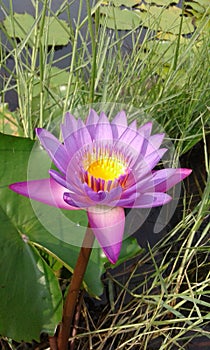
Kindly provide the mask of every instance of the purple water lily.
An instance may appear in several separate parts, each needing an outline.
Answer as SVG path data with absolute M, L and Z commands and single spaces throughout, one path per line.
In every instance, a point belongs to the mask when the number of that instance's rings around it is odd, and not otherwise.
M 63 143 L 45 129 L 40 128 L 36 129 L 36 133 L 42 145 L 48 153 L 58 170 L 49 170 L 50 178 L 11 184 L 9 188 L 20 194 L 41 202 L 67 210 L 86 209 L 90 227 L 108 259 L 114 264 L 118 258 L 123 237 L 125 219 L 124 208 L 147 208 L 164 205 L 172 199 L 166 192 L 168 190 L 186 177 L 191 173 L 190 169 L 172 168 L 153 170 L 168 149 L 160 147 L 165 134 L 151 135 L 152 123 L 148 122 L 138 129 L 135 121 L 128 126 L 125 111 L 119 112 L 111 122 L 103 112 L 99 115 L 91 109 L 85 124 L 81 119 L 76 120 L 70 113 L 66 113 L 64 122 L 61 126 L 63 138 Z

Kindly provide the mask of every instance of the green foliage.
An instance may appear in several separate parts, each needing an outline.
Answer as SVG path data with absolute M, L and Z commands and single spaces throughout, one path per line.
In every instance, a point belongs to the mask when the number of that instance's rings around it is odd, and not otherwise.
M 0 240 L 1 251 L 0 258 L 0 305 L 1 309 L 0 318 L 0 333 L 5 336 L 12 338 L 18 341 L 31 341 L 32 339 L 39 340 L 40 333 L 44 331 L 53 336 L 55 328 L 60 321 L 62 316 L 62 295 L 58 283 L 58 281 L 53 272 L 41 257 L 37 251 L 24 235 L 21 236 L 20 227 L 13 225 L 12 221 L 4 212 L 1 207 L 0 214 L 1 229 Z
M 1 209 L 7 216 L 8 222 L 14 226 L 18 232 L 27 236 L 30 240 L 39 246 L 43 247 L 52 252 L 53 255 L 57 256 L 72 270 L 75 264 L 79 250 L 79 247 L 72 246 L 64 243 L 52 236 L 41 224 L 36 216 L 30 203 L 30 200 L 16 194 L 9 190 L 8 185 L 14 182 L 27 180 L 27 169 L 29 156 L 34 143 L 35 142 L 27 139 L 1 135 L 0 140 L 0 151 L 1 155 L 0 159 L 1 165 L 1 190 L 0 197 Z M 99 256 L 98 249 L 94 249 L 93 253 L 93 267 L 97 269 L 94 273 L 94 280 L 91 278 L 92 274 L 91 272 L 89 280 L 94 284 L 92 286 L 87 282 L 88 287 L 93 294 L 100 294 L 102 290 L 100 282 L 100 278 L 102 267 L 103 266 L 98 264 L 97 256 Z M 86 212 L 80 211 L 74 212 L 68 211 L 64 214 L 69 218 L 69 230 L 73 227 L 75 232 L 59 233 L 60 237 L 65 234 L 72 235 L 70 234 L 79 235 L 79 229 L 76 223 L 87 224 Z M 41 164 L 46 161 L 48 157 L 43 150 L 40 150 L 36 156 L 37 162 Z M 53 220 L 53 208 L 49 207 Z M 59 224 L 60 226 L 62 223 L 62 219 L 61 217 Z M 8 251 L 8 258 L 11 253 L 12 252 Z M 96 276 L 99 277 L 96 284 Z M 43 205 L 39 202 L 40 208 Z M 58 214 L 55 219 L 59 218 Z M 62 213 L 59 215 L 62 217 Z
M 52 335 L 56 326 L 61 321 L 62 303 L 62 298 L 57 279 L 52 270 L 40 256 L 36 248 L 43 250 L 59 261 L 69 270 L 73 271 L 79 253 L 80 247 L 68 244 L 50 234 L 35 215 L 29 199 L 18 195 L 9 190 L 8 185 L 15 181 L 22 181 L 27 179 L 27 169 L 28 161 L 34 142 L 28 139 L 14 137 L 0 134 L 0 176 L 1 180 L 0 203 L 0 220 L 1 224 L 0 245 L 1 249 L 0 264 L 0 306 L 1 310 L 0 323 L 0 333 L 16 340 L 23 340 L 39 339 L 40 331 L 45 331 Z M 101 282 L 101 275 L 105 272 L 104 264 L 108 261 L 101 254 L 101 250 L 96 247 L 92 252 L 85 276 L 84 283 L 90 294 L 98 297 L 103 291 L 103 286 Z M 69 221 L 69 227 L 62 224 L 62 213 L 58 215 L 55 208 L 48 207 L 39 203 L 40 214 L 43 206 L 49 209 L 49 217 L 56 222 L 60 230 L 58 237 L 72 235 L 79 236 L 79 225 L 87 225 L 86 213 L 82 211 L 62 211 Z M 125 240 L 123 249 L 124 253 L 120 261 L 124 261 L 140 252 L 140 248 L 134 240 Z M 39 165 L 46 161 L 46 154 L 41 148 L 36 158 Z
M 137 5 L 133 11 L 126 9 L 120 9 L 119 7 L 109 6 L 104 6 L 100 8 L 101 24 L 105 25 L 109 28 L 121 30 L 130 30 L 142 26 L 149 28 L 151 30 L 155 30 L 163 32 L 169 32 L 177 35 L 180 31 L 180 25 L 181 27 L 181 33 L 184 34 L 192 33 L 194 31 L 194 27 L 192 23 L 192 18 L 188 17 L 184 17 L 182 20 L 182 9 L 174 6 L 170 6 L 169 8 L 165 8 L 156 6 L 148 6 L 141 4 L 142 5 Z

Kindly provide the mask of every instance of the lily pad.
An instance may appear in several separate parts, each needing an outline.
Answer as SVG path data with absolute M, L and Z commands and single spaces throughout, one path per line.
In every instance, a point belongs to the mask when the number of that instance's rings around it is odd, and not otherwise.
M 8 104 L 5 103 L 3 104 L 4 103 L 0 104 L 0 132 L 11 135 L 19 136 L 18 135 L 22 134 L 22 131 L 20 127 L 17 123 L 15 116 L 15 113 L 10 111 L 8 107 Z
M 190 2 L 186 4 L 186 13 L 189 13 L 197 18 L 204 17 L 210 14 L 210 3 L 208 0 L 208 4 L 204 2 L 200 1 L 199 3 L 195 1 L 190 1 Z
M 108 28 L 120 30 L 131 30 L 135 28 L 140 26 L 142 20 L 135 11 L 130 11 L 127 9 L 121 9 L 117 7 L 109 6 L 102 6 L 104 7 L 100 7 L 100 23 L 103 25 L 107 26 Z
M 31 46 L 35 44 L 35 27 L 39 26 L 40 22 L 38 21 L 32 16 L 27 13 L 23 14 L 15 13 L 12 15 L 7 16 L 3 22 L 3 24 L 6 30 L 8 35 L 12 38 L 17 38 L 21 40 L 27 40 L 29 45 Z M 69 28 L 67 22 L 56 17 L 50 17 L 46 16 L 45 18 L 43 31 L 44 35 L 41 35 L 40 40 L 42 44 L 44 43 L 47 35 L 47 43 L 49 46 L 54 45 L 67 45 L 69 40 Z M 39 30 L 38 28 L 38 33 L 40 33 Z
M 100 8 L 100 13 L 101 15 L 100 20 L 101 24 L 106 25 L 108 28 L 122 30 L 131 30 L 139 26 L 143 26 L 156 31 L 168 32 L 178 35 L 180 32 L 180 24 L 181 26 L 181 34 L 188 34 L 193 32 L 194 28 L 191 17 L 183 17 L 181 23 L 181 17 L 183 14 L 181 9 L 175 6 L 170 6 L 169 8 L 165 8 L 161 6 L 156 6 L 142 3 L 144 4 L 137 5 L 133 10 L 125 9 L 120 9 L 119 7 L 109 6 L 104 6 Z
M 69 74 L 65 69 L 61 69 L 57 67 L 53 66 L 47 65 L 46 70 L 49 74 L 48 80 L 47 78 L 46 80 L 47 84 L 46 89 L 47 87 L 47 93 L 50 89 L 55 90 L 56 88 L 56 91 L 61 89 L 61 86 L 67 85 L 68 83 L 69 78 Z M 33 90 L 33 97 L 38 96 L 40 95 L 41 89 L 40 77 L 35 77 L 34 81 Z M 73 75 L 73 80 L 72 85 L 76 84 L 74 82 L 75 80 Z M 49 96 L 48 99 L 50 98 Z
M 31 341 L 32 339 L 39 340 L 40 332 L 46 332 L 53 336 L 57 324 L 61 321 L 62 313 L 62 296 L 58 282 L 53 272 L 41 257 L 35 248 L 29 244 L 27 239 L 23 234 L 21 238 L 21 231 L 15 227 L 9 218 L 0 207 L 0 220 L 1 224 L 0 245 L 1 249 L 0 260 L 0 334 L 18 341 Z
M 27 139 L 0 134 L 0 189 L 0 208 L 5 214 L 9 223 L 16 229 L 18 236 L 20 232 L 29 238 L 30 242 L 34 242 L 35 245 L 47 250 L 51 254 L 59 259 L 69 270 L 73 271 L 79 253 L 80 247 L 69 244 L 54 236 L 41 224 L 41 218 L 38 219 L 34 211 L 35 204 L 37 204 L 40 212 L 44 214 L 48 210 L 50 214 L 48 219 L 49 221 L 51 216 L 55 223 L 60 229 L 59 236 L 68 236 L 76 237 L 81 234 L 81 230 L 80 226 L 87 226 L 87 217 L 85 212 L 81 210 L 75 211 L 61 210 L 60 215 L 56 212 L 56 208 L 34 201 L 34 206 L 32 207 L 30 200 L 11 191 L 7 186 L 14 182 L 27 180 L 27 170 L 29 158 L 34 145 L 34 141 Z M 100 259 L 100 249 L 93 249 L 85 277 L 85 283 L 90 293 L 97 296 L 103 293 L 103 286 L 100 279 L 103 269 L 103 263 Z M 45 151 L 39 148 L 36 154 L 36 160 L 40 168 L 43 163 L 50 161 Z M 65 228 L 69 231 L 61 233 L 63 228 Z M 9 258 L 11 251 L 8 250 L 7 253 Z M 69 227 L 65 226 L 69 223 Z M 9 225 L 8 231 L 11 229 Z M 63 218 L 65 221 L 63 225 Z
M 183 16 L 181 24 L 181 18 L 183 15 L 181 9 L 175 6 L 170 6 L 169 8 L 165 8 L 156 6 L 148 6 L 148 11 L 146 17 L 144 12 L 143 26 L 157 31 L 168 32 L 178 35 L 180 32 L 180 25 L 181 27 L 181 34 L 188 34 L 194 32 L 194 27 L 192 23 L 192 18 Z M 142 17 L 142 13 L 138 12 L 140 17 Z

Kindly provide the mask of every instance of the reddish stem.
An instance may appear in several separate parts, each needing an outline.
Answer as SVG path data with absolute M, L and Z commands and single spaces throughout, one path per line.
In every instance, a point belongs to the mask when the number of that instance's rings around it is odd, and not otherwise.
M 68 343 L 68 339 L 70 334 L 70 330 L 72 323 L 80 289 L 87 266 L 92 249 L 92 247 L 94 240 L 94 236 L 92 230 L 88 227 L 86 232 L 80 252 L 78 258 L 74 271 L 70 284 L 68 292 L 64 306 L 63 313 L 62 321 L 59 328 L 58 339 L 58 350 L 67 350 Z
M 58 350 L 57 345 L 57 340 L 56 336 L 49 336 L 49 340 L 50 350 Z

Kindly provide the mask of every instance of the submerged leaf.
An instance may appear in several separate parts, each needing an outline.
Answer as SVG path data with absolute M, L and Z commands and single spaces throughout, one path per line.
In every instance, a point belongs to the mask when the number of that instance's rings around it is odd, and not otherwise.
M 8 35 L 12 38 L 17 38 L 21 40 L 28 40 L 28 44 L 32 47 L 35 43 L 35 27 L 38 27 L 38 36 L 39 34 L 39 23 L 34 17 L 27 13 L 21 14 L 15 13 L 12 15 L 8 15 L 3 22 L 3 23 Z M 44 23 L 44 29 L 43 31 L 44 35 L 41 35 L 41 39 L 42 45 L 46 40 L 47 35 L 47 45 L 51 46 L 52 45 L 67 45 L 69 40 L 69 28 L 67 22 L 63 20 L 61 20 L 56 17 L 50 17 L 46 16 Z
M 179 2 L 179 0 L 147 0 L 146 3 L 152 5 L 164 6 L 168 6 L 172 4 L 172 3 L 175 4 L 175 3 L 178 4 Z
M 122 6 L 130 7 L 134 6 L 139 3 L 139 0 L 113 0 L 111 1 L 103 1 L 103 5 L 106 5 L 113 4 L 113 5 L 118 7 L 124 5 Z

